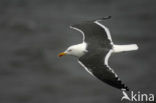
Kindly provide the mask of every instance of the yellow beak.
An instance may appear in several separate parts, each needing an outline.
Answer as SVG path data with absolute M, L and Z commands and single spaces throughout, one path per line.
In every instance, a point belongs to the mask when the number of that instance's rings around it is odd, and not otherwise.
M 63 52 L 61 53 L 59 53 L 58 56 L 61 57 L 67 54 L 68 53 Z

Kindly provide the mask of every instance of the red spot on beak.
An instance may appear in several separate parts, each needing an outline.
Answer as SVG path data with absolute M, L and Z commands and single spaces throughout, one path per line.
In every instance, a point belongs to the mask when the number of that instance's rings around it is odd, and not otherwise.
M 67 54 L 68 53 L 63 52 L 61 53 L 59 53 L 58 56 L 61 57 Z

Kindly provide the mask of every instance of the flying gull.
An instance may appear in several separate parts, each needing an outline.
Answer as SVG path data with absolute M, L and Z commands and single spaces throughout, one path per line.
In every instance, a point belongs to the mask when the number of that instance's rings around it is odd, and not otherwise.
M 110 33 L 109 29 L 105 26 L 98 21 L 100 21 L 112 18 L 110 16 L 106 17 L 90 21 L 82 22 L 82 23 L 70 26 L 70 28 L 71 28 L 80 32 L 83 36 L 83 42 L 79 44 L 70 46 L 68 49 L 58 55 L 61 57 L 64 55 L 70 55 L 75 56 L 78 58 L 78 62 L 92 75 L 96 77 L 102 81 L 108 84 L 113 87 L 117 88 L 123 91 L 127 91 L 130 89 L 124 84 L 123 84 L 118 76 L 114 71 L 108 64 L 108 60 L 111 54 L 113 53 L 117 53 L 127 51 L 131 51 L 139 49 L 137 48 L 139 47 L 135 44 L 123 45 L 117 45 L 113 43 Z

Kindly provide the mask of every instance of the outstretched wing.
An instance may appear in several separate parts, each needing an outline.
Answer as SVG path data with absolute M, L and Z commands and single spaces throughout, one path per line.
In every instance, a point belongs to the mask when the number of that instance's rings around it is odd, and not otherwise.
M 98 50 L 98 52 L 94 51 L 96 52 L 91 51 L 93 52 L 89 52 L 80 58 L 79 59 L 80 64 L 84 66 L 82 67 L 86 67 L 84 68 L 86 69 L 93 75 L 102 81 L 116 88 L 124 90 L 128 90 L 128 87 L 123 84 L 116 73 L 115 73 L 113 69 L 112 69 L 108 66 L 107 62 L 105 63 L 103 63 L 103 57 L 105 57 L 105 62 L 106 61 L 107 61 L 106 59 L 108 59 L 111 53 L 111 49 L 110 51 Z
M 83 37 L 83 41 L 86 42 L 87 42 L 88 45 L 91 45 L 97 47 L 103 47 L 111 49 L 112 47 L 111 43 L 112 44 L 113 44 L 110 33 L 107 27 L 106 27 L 97 21 L 89 21 L 85 22 L 78 24 L 70 26 L 70 28 L 74 29 L 82 33 Z
M 121 81 L 118 77 L 116 73 L 108 66 L 108 60 L 112 52 L 112 46 L 113 44 L 110 33 L 107 27 L 98 22 L 100 20 L 94 20 L 96 21 L 91 21 L 83 22 L 83 23 L 70 26 L 71 28 L 76 30 L 82 33 L 83 37 L 83 42 L 86 42 L 87 44 L 87 48 L 88 52 L 86 54 L 79 58 L 79 62 L 88 72 L 96 77 L 102 81 L 110 85 L 119 89 L 128 90 L 128 89 Z M 103 59 L 104 56 L 104 61 Z

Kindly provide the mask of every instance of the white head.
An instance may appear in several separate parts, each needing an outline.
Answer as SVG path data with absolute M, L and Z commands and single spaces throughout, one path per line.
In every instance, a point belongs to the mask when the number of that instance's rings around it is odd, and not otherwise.
M 83 56 L 87 51 L 86 49 L 87 45 L 86 43 L 80 43 L 82 44 L 73 45 L 67 48 L 68 49 L 58 55 L 60 57 L 64 56 L 65 55 L 70 55 L 74 56 L 79 57 Z

